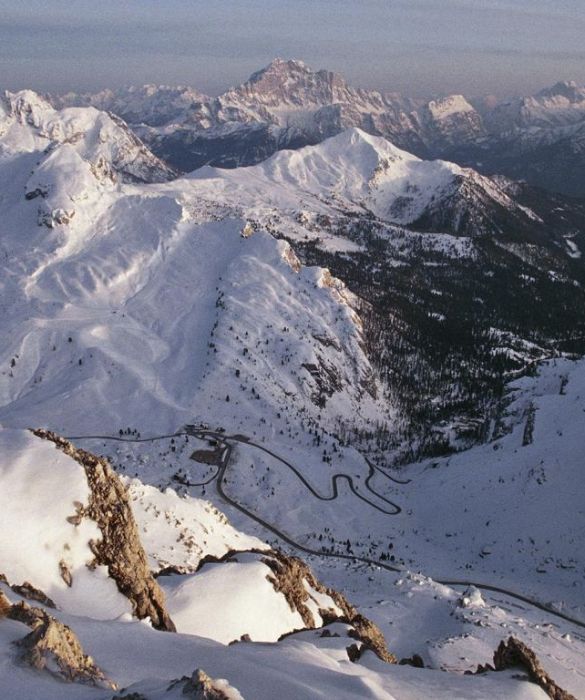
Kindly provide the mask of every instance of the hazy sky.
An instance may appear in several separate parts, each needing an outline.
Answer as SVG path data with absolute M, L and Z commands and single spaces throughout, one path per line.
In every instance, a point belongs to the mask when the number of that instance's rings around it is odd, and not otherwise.
M 43 91 L 86 90 L 135 83 L 190 84 L 211 95 L 240 82 L 276 56 L 302 59 L 314 68 L 328 68 L 343 73 L 352 84 L 416 95 L 460 91 L 470 95 L 528 93 L 564 78 L 585 82 L 585 0 L 0 0 L 0 87 L 11 89 L 25 87 Z

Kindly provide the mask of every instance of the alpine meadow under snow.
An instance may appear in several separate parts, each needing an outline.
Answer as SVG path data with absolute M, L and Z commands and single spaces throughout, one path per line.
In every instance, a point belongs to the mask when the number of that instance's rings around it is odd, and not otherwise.
M 191 88 L 146 88 L 47 98 L 30 91 L 3 94 L 0 111 L 0 697 L 26 699 L 169 700 L 180 698 L 445 700 L 531 700 L 585 698 L 585 491 L 582 430 L 585 407 L 585 261 L 585 203 L 538 178 L 541 148 L 575 136 L 585 123 L 585 93 L 574 84 L 560 84 L 531 98 L 488 107 L 456 95 L 425 102 L 351 88 L 337 75 L 279 59 L 245 83 L 212 100 Z M 527 176 L 500 166 L 511 142 L 525 144 Z

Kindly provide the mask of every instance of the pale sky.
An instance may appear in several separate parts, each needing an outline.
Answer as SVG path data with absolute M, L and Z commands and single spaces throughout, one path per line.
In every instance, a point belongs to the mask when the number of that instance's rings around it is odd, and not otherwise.
M 212 95 L 241 82 L 276 56 L 302 59 L 315 69 L 326 68 L 343 73 L 352 85 L 400 92 L 418 97 L 459 91 L 471 96 L 486 94 L 527 94 L 560 80 L 572 79 L 585 84 L 585 0 L 121 0 L 0 0 L 0 87 L 11 89 L 28 87 L 41 91 L 93 90 L 105 87 L 147 83 L 188 84 Z

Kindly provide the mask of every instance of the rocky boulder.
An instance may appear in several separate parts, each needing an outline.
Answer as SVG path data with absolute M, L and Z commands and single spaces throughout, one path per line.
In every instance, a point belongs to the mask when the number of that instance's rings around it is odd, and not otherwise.
M 39 608 L 29 606 L 25 603 L 10 605 L 4 595 L 0 593 L 0 615 L 3 608 L 6 617 L 22 623 L 31 628 L 31 632 L 18 642 L 21 660 L 36 669 L 45 671 L 67 682 L 78 682 L 104 688 L 115 689 L 116 685 L 110 681 L 94 662 L 90 656 L 86 655 L 77 637 L 69 627 Z

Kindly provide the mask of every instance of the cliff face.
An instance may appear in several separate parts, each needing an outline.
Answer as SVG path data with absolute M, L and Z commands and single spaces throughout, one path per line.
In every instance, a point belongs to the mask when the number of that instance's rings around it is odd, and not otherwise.
M 80 519 L 86 516 L 95 521 L 102 535 L 102 540 L 92 541 L 90 545 L 95 557 L 92 566 L 103 565 L 107 567 L 109 575 L 115 582 L 120 592 L 130 600 L 135 615 L 141 619 L 149 617 L 156 629 L 175 632 L 175 627 L 165 608 L 164 594 L 151 573 L 125 488 L 106 460 L 77 448 L 68 441 L 47 430 L 35 430 L 33 434 L 42 439 L 52 441 L 56 447 L 75 460 L 84 468 L 90 489 L 90 499 L 87 508 L 81 507 L 75 517 Z
M 276 590 L 284 595 L 291 609 L 297 609 L 308 629 L 338 621 L 350 624 L 349 636 L 357 640 L 361 646 L 355 648 L 360 654 L 365 650 L 371 650 L 383 661 L 393 664 L 397 663 L 396 657 L 389 651 L 383 634 L 376 624 L 358 612 L 342 593 L 325 586 L 318 581 L 308 565 L 299 558 L 285 555 L 281 552 L 273 550 L 262 560 L 273 573 L 267 577 Z M 309 603 L 317 603 L 310 590 L 320 594 L 321 606 L 328 597 L 329 603 L 326 608 L 319 606 L 318 613 L 320 620 L 316 620 Z
M 515 637 L 510 636 L 507 641 L 502 640 L 493 655 L 493 665 L 487 664 L 478 666 L 476 673 L 481 674 L 493 671 L 503 671 L 518 668 L 523 669 L 526 673 L 529 681 L 541 687 L 552 700 L 577 700 L 574 696 L 559 686 L 542 666 L 541 662 L 533 650 L 526 644 Z

